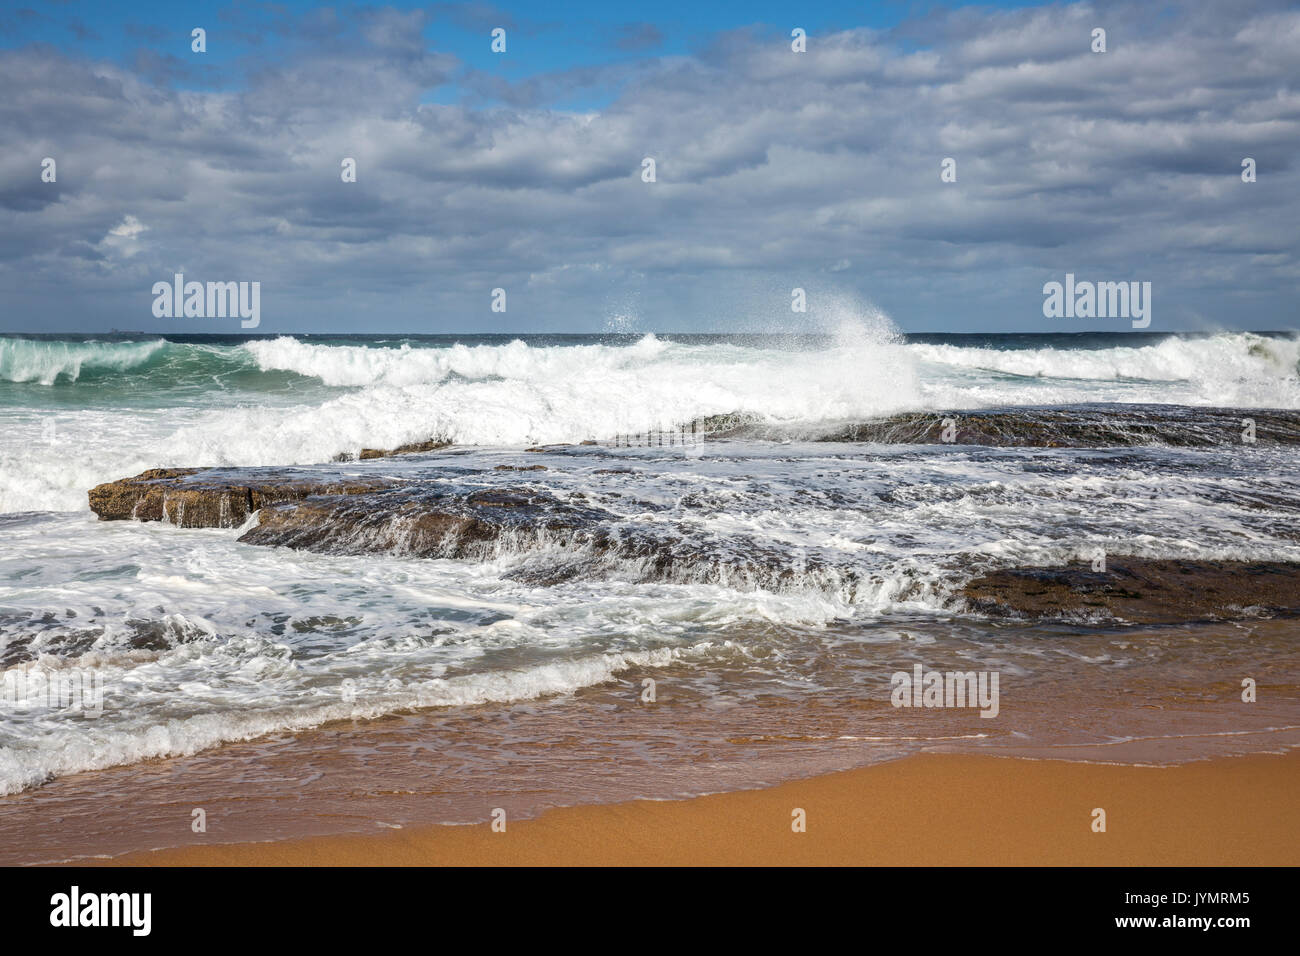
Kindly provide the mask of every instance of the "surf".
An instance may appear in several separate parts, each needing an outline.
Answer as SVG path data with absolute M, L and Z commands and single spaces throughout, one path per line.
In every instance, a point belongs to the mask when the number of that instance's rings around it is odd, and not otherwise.
M 121 374 L 144 367 L 168 346 L 163 339 L 140 342 L 117 342 L 46 340 L 0 337 L 0 381 L 52 385 L 58 382 L 76 382 L 85 375 Z

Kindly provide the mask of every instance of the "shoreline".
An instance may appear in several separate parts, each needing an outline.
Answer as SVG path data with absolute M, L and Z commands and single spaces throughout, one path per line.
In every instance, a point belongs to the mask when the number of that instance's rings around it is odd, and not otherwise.
M 863 768 L 784 783 L 766 789 L 733 791 L 686 799 L 574 806 L 550 810 L 535 819 L 506 822 L 505 832 L 493 832 L 492 825 L 422 826 L 371 834 L 310 837 L 265 843 L 212 844 L 132 853 L 77 864 L 142 866 L 601 865 L 968 865 L 1131 866 L 1300 865 L 1300 845 L 1293 839 L 1300 826 L 1300 751 L 1282 755 L 1262 754 L 1155 767 L 967 754 L 923 754 Z M 1106 810 L 1106 833 L 1093 832 L 1094 808 Z M 806 832 L 792 832 L 794 809 L 806 812 Z

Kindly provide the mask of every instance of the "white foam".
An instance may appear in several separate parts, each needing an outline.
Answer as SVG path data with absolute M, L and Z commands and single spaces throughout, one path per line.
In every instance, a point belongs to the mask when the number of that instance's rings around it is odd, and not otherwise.
M 106 343 L 90 341 L 74 342 L 0 337 L 0 381 L 49 385 L 59 381 L 77 381 L 85 368 L 100 371 L 123 371 L 143 365 L 167 344 L 163 341 Z
M 1156 402 L 1245 407 L 1300 408 L 1300 337 L 1264 337 L 1247 333 L 1223 333 L 1201 338 L 1167 338 L 1153 345 L 1129 348 L 1079 349 L 1016 349 L 1004 350 L 918 343 L 907 348 L 917 360 L 934 365 L 929 382 L 939 393 L 950 392 L 959 403 L 964 382 L 944 383 L 941 369 L 980 373 L 994 372 L 1040 380 L 1035 383 L 987 381 L 987 376 L 970 376 L 992 404 L 998 404 L 997 391 L 1005 391 L 1005 404 L 1103 401 Z
M 341 678 L 315 694 L 284 693 L 289 706 L 255 708 L 230 706 L 208 712 L 150 722 L 160 709 L 156 698 L 169 691 L 143 670 L 163 671 L 159 662 L 132 669 L 103 668 L 105 714 L 94 719 L 59 711 L 0 728 L 0 739 L 10 738 L 0 749 L 0 795 L 20 792 L 55 777 L 158 758 L 191 755 L 223 743 L 248 740 L 274 732 L 307 730 L 335 720 L 369 719 L 409 709 L 521 701 L 569 693 L 613 680 L 623 670 L 665 667 L 682 655 L 676 648 L 638 652 L 608 653 L 537 665 L 515 672 L 497 672 L 405 682 L 388 679 L 382 672 L 352 680 L 345 697 Z M 274 683 L 286 668 L 283 660 L 255 656 L 242 662 L 242 671 L 249 679 Z M 168 681 L 171 693 L 191 707 L 204 707 L 204 696 L 216 700 L 216 694 L 207 682 Z M 133 709 L 115 714 L 110 708 L 130 704 Z
M 320 395 L 301 390 L 272 394 L 212 388 L 206 399 L 176 408 L 115 407 L 0 409 L 0 512 L 84 509 L 89 487 L 152 467 L 315 463 L 366 447 L 389 448 L 435 438 L 467 445 L 517 446 L 571 442 L 674 428 L 706 416 L 739 413 L 784 426 L 863 420 L 905 410 L 1090 402 L 1158 402 L 1300 409 L 1300 339 L 1229 333 L 1194 339 L 1170 339 L 1139 348 L 998 350 L 947 345 L 901 344 L 883 320 L 870 324 L 848 322 L 826 349 L 803 351 L 665 342 L 650 334 L 630 346 L 531 346 L 519 341 L 501 345 L 383 348 L 312 344 L 285 337 L 233 348 L 265 372 L 292 372 L 320 380 Z M 140 361 L 157 343 L 111 345 L 114 361 Z M 51 359 L 31 373 L 44 380 L 73 359 Z

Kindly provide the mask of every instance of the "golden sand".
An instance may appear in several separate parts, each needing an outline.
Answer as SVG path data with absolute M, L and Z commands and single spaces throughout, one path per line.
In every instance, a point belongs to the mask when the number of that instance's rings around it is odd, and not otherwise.
M 308 838 L 272 843 L 195 847 L 129 854 L 112 862 L 135 865 L 1062 865 L 1300 865 L 1300 753 L 1219 759 L 1170 767 L 1140 767 L 963 755 L 927 755 L 754 791 L 735 792 L 677 801 L 649 801 L 555 809 L 534 820 L 506 821 L 505 832 L 494 832 L 490 825 L 424 827 L 366 835 Z M 1106 832 L 1093 832 L 1095 808 L 1105 810 Z M 807 832 L 793 831 L 795 809 L 805 811 Z

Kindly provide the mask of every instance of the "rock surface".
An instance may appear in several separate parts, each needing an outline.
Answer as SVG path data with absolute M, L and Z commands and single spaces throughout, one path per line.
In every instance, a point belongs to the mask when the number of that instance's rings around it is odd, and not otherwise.
M 834 429 L 817 437 L 822 441 L 976 445 L 1007 447 L 1089 448 L 1158 445 L 1178 447 L 1210 447 L 1247 444 L 1243 437 L 1251 430 L 1254 445 L 1300 445 L 1300 411 L 1253 409 L 1246 410 L 1172 405 L 1111 405 L 1103 405 L 905 413 Z M 764 429 L 742 427 L 720 437 L 744 437 L 749 431 L 759 435 Z
M 1140 624 L 1160 624 L 1300 615 L 1300 564 L 1275 562 L 1157 560 L 1108 555 L 1104 573 L 1085 563 L 1063 567 L 1004 569 L 985 574 L 967 583 L 961 592 L 971 608 L 995 616 L 1069 620 L 1122 621 Z
M 398 486 L 400 482 L 390 478 L 362 476 L 323 480 L 318 477 L 288 469 L 257 471 L 189 468 L 185 469 L 153 469 L 134 477 L 99 485 L 88 492 L 90 508 L 103 520 L 165 521 L 183 527 L 239 527 L 253 513 L 275 503 L 298 500 L 315 495 L 356 495 Z
M 548 535 L 572 541 L 576 536 L 586 540 L 588 530 L 608 515 L 598 510 L 569 505 L 544 492 L 520 488 L 464 490 L 413 487 L 392 488 L 365 495 L 323 495 L 277 504 L 262 510 L 257 526 L 246 532 L 239 541 L 336 554 L 384 553 L 412 557 L 487 558 L 496 542 L 507 534 L 533 539 Z
M 338 462 L 345 462 L 355 460 L 366 460 L 430 452 L 448 447 L 451 443 L 437 440 L 429 440 L 424 442 L 409 443 L 393 449 L 382 449 L 364 448 L 360 449 L 357 455 L 345 454 L 337 456 L 334 460 Z
M 769 588 L 805 587 L 808 574 L 849 592 L 868 580 L 861 568 L 822 566 L 815 557 L 792 566 L 790 553 L 747 539 L 703 536 L 673 522 L 643 525 L 588 501 L 588 496 L 522 484 L 522 474 L 507 486 L 488 488 L 447 468 L 404 480 L 378 475 L 323 474 L 301 469 L 158 469 L 91 489 L 90 504 L 101 520 L 167 521 L 182 527 L 240 527 L 257 511 L 261 519 L 241 536 L 241 542 L 337 554 L 381 553 L 413 557 L 491 560 L 505 553 L 535 555 L 517 563 L 510 575 L 541 586 L 607 572 L 609 561 L 624 562 L 618 573 L 648 580 Z M 1160 624 L 1300 615 L 1300 563 L 1167 560 L 1108 555 L 1105 572 L 1085 564 L 992 570 L 971 580 L 956 593 L 970 609 L 995 617 L 1100 624 Z M 655 509 L 651 502 L 635 502 L 636 509 Z M 609 493 L 608 502 L 622 500 L 618 492 Z

